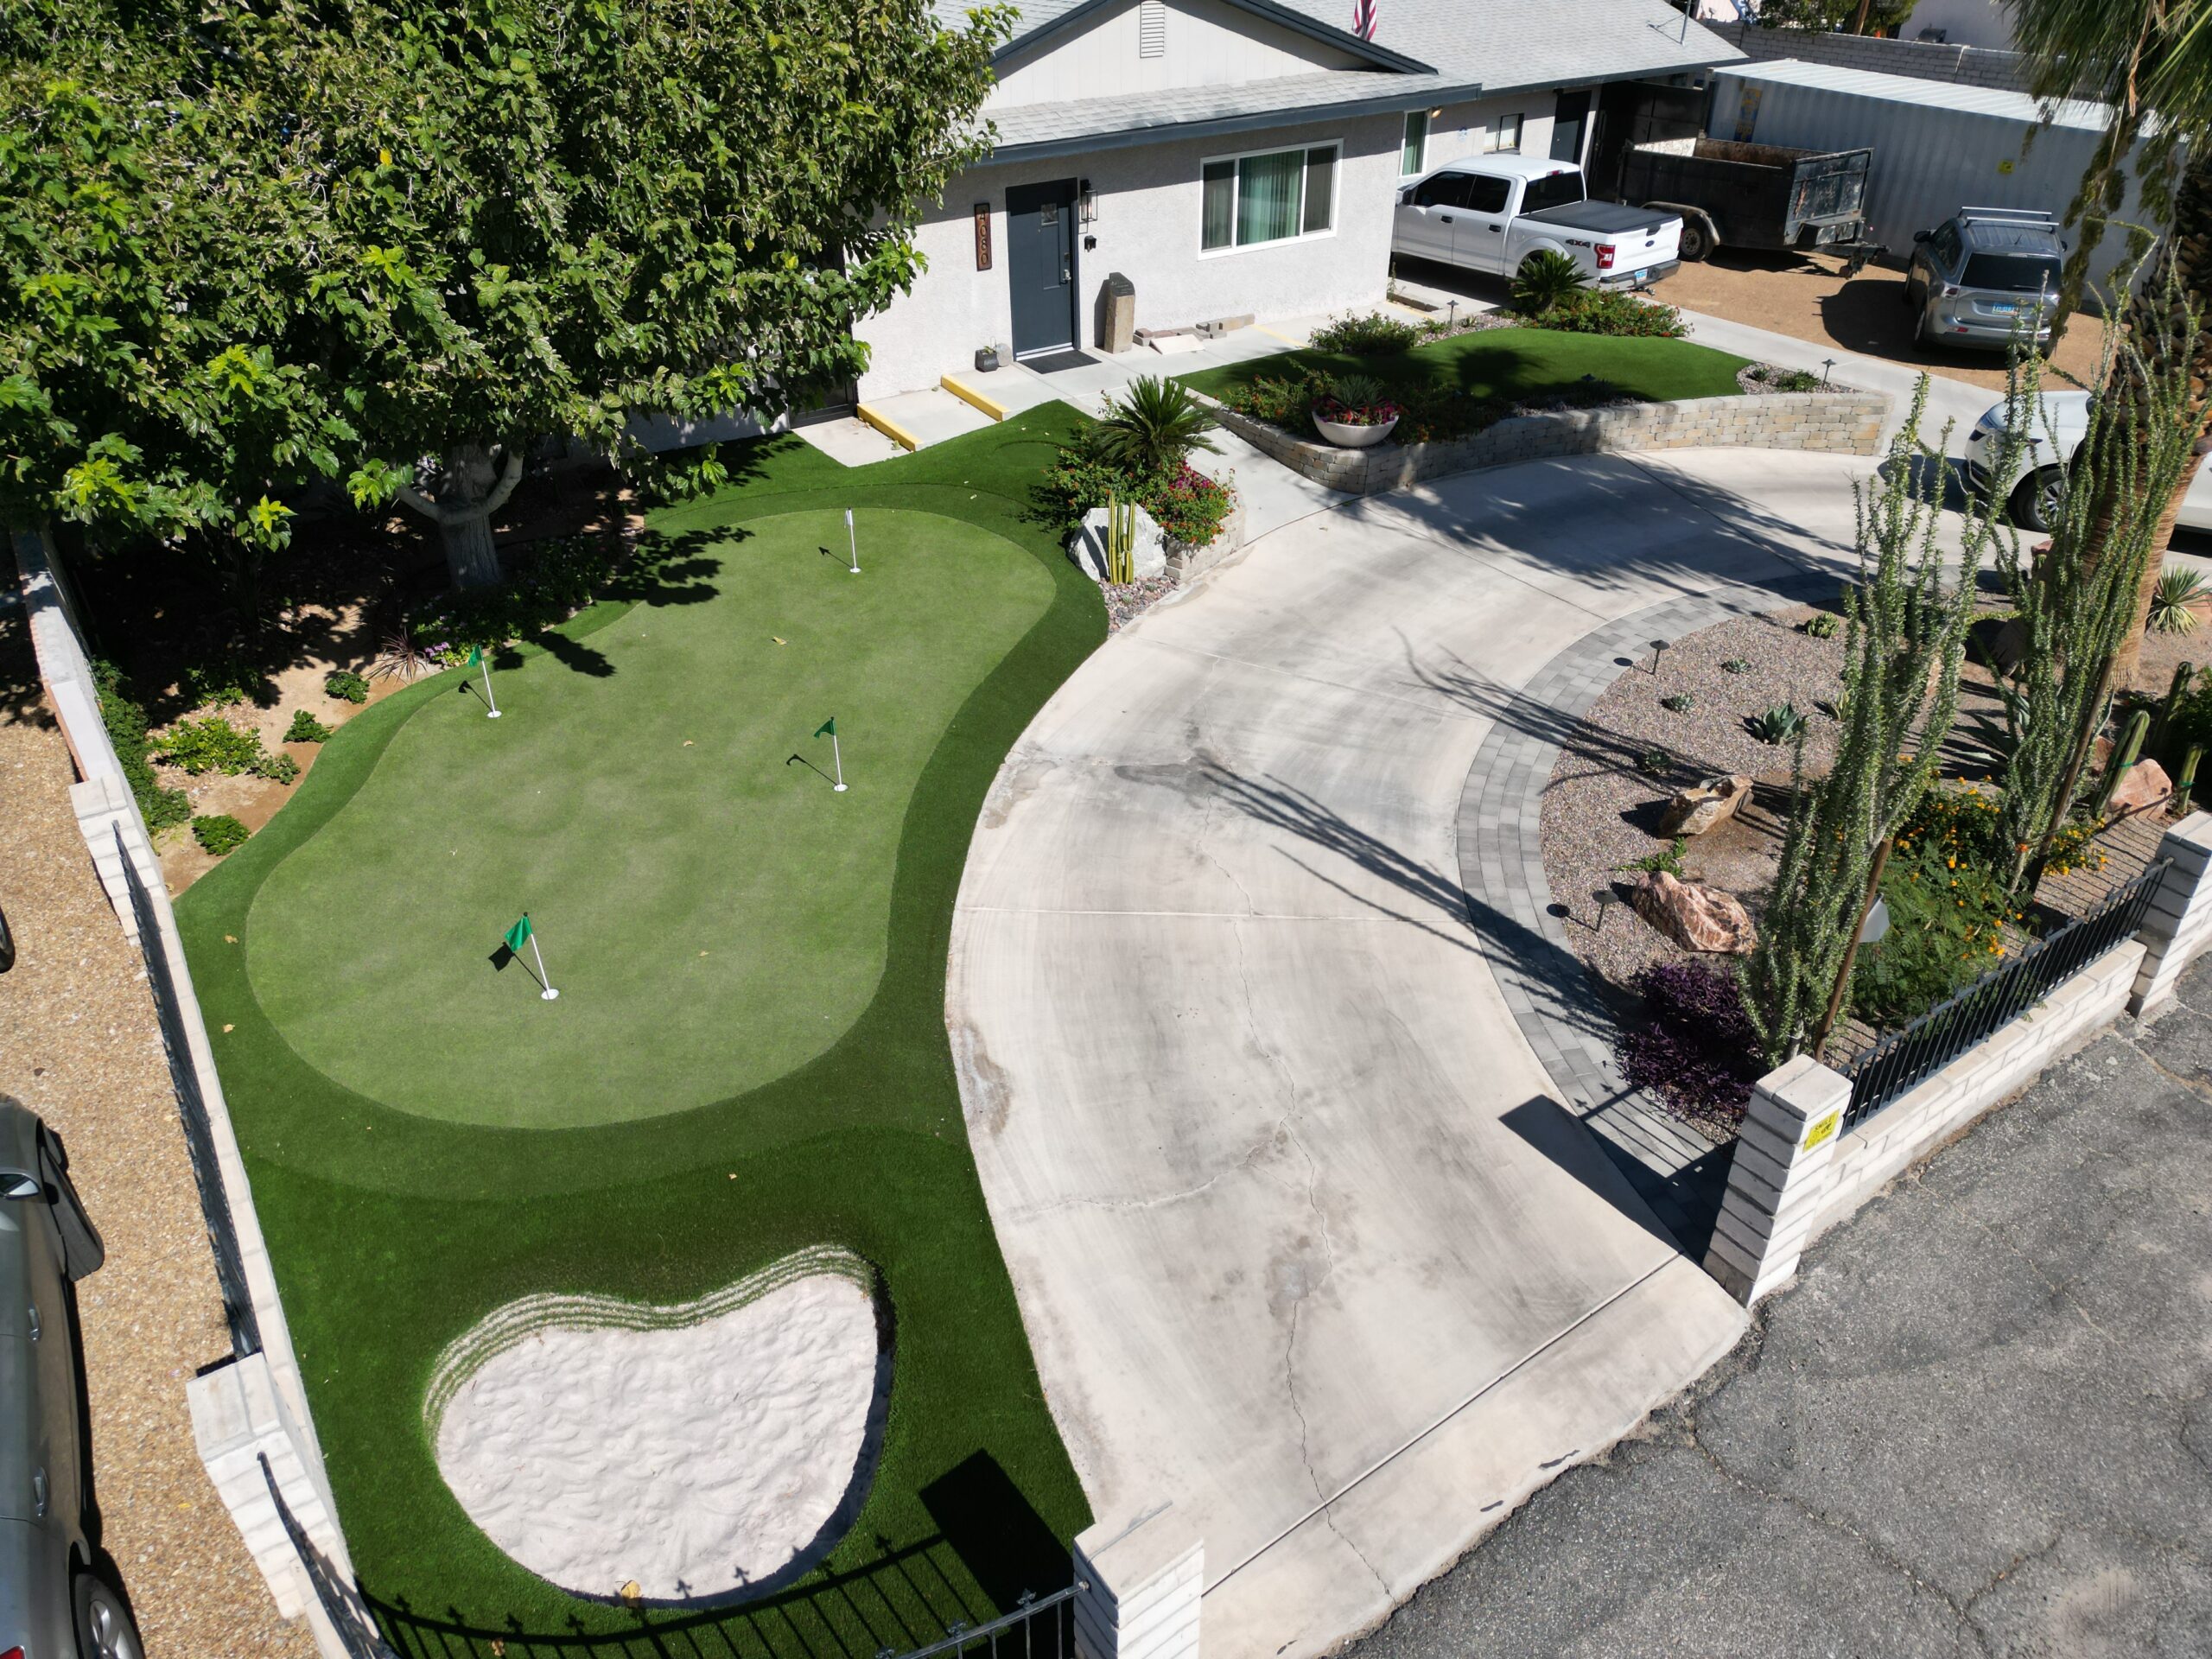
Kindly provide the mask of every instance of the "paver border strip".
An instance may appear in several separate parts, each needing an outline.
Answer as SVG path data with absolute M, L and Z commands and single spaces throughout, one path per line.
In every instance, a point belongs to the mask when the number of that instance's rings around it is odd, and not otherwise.
M 1713 1145 L 1622 1077 L 1612 1051 L 1618 1027 L 1601 982 L 1574 953 L 1544 870 L 1541 843 L 1541 805 L 1567 735 L 1621 672 L 1620 658 L 1639 659 L 1655 638 L 1676 639 L 1724 620 L 1831 596 L 1845 583 L 1841 571 L 1796 569 L 1763 582 L 1734 582 L 1706 593 L 1669 600 L 1616 619 L 1565 647 L 1510 697 L 1476 753 L 1463 791 L 1458 822 L 1459 869 L 1472 926 L 1514 1019 L 1569 1109 L 1591 1131 L 1687 1254 L 1701 1260 L 1724 1192 L 1733 1142 Z

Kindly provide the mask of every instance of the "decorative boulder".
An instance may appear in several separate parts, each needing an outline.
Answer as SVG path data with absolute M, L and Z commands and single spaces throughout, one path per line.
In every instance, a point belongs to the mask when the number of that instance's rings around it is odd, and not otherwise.
M 2114 821 L 2161 808 L 2173 794 L 2172 783 L 2156 760 L 2145 760 L 2133 764 L 2123 773 L 2110 798 L 2107 810 L 2108 817 Z
M 1109 509 L 1102 505 L 1089 510 L 1067 544 L 1070 556 L 1086 575 L 1103 584 L 1108 579 L 1107 568 Z M 1141 505 L 1135 506 L 1135 527 L 1132 547 L 1133 575 L 1137 581 L 1164 574 L 1167 567 L 1164 532 Z
M 1729 954 L 1749 954 L 1756 941 L 1755 930 L 1744 907 L 1735 897 L 1719 889 L 1684 882 L 1665 871 L 1641 873 L 1634 878 L 1630 895 L 1631 905 L 1644 920 L 1682 949 L 1695 951 Z
M 1752 779 L 1741 774 L 1708 778 L 1694 788 L 1678 792 L 1672 799 L 1661 820 L 1661 837 L 1696 837 L 1732 817 L 1751 794 Z

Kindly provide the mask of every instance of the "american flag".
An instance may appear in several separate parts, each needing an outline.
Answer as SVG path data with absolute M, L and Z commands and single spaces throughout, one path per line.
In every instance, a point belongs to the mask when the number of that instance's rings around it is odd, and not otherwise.
M 1370 40 L 1373 38 L 1379 18 L 1379 0 L 1354 0 L 1353 30 L 1361 39 Z

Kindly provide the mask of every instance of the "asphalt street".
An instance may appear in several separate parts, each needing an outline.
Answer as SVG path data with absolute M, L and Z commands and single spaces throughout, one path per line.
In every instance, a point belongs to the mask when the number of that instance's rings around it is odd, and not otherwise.
M 1351 1652 L 1359 1659 L 1737 1656 L 2158 1656 L 2212 1654 L 2212 963 L 2185 980 L 2180 1005 L 2151 1025 L 2102 1037 L 1916 1170 L 1815 1246 L 1795 1286 L 1770 1300 L 1737 1350 L 1692 1392 L 1601 1460 L 1568 1471 Z

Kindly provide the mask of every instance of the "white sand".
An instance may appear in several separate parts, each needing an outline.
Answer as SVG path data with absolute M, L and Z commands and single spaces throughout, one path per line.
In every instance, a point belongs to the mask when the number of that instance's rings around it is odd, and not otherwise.
M 712 1598 L 767 1578 L 836 1541 L 820 1535 L 840 1509 L 864 1452 L 879 1359 L 875 1313 L 867 1292 L 848 1277 L 815 1272 L 684 1328 L 642 1330 L 556 1323 L 492 1356 L 451 1395 L 435 1428 L 441 1471 L 471 1518 L 514 1560 L 560 1586 L 587 1596 L 612 1597 L 633 1579 L 648 1601 Z

